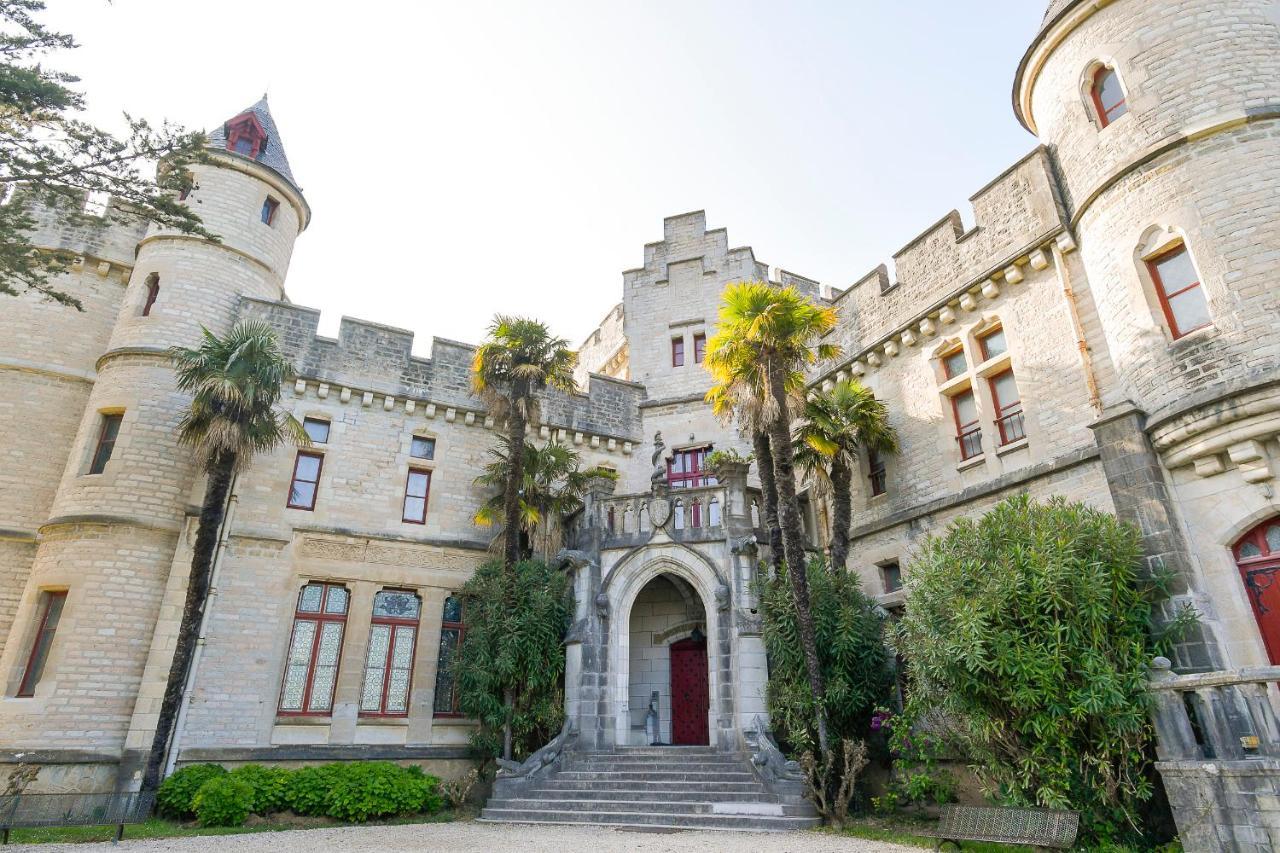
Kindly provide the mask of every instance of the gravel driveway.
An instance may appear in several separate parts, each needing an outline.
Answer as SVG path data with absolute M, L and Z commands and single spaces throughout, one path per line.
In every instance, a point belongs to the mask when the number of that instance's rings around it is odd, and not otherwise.
M 861 853 L 865 851 L 920 851 L 894 844 L 806 832 L 770 834 L 726 832 L 679 832 L 667 834 L 621 831 L 600 827 L 492 825 L 468 822 L 270 832 L 238 835 L 126 841 L 119 845 L 95 844 L 40 845 L 33 850 L 78 853 L 102 849 L 132 853 L 146 851 L 173 851 L 245 853 L 292 850 L 314 853 L 365 851 L 447 851 L 451 853 L 495 853 L 510 850 L 538 853 L 693 853 Z

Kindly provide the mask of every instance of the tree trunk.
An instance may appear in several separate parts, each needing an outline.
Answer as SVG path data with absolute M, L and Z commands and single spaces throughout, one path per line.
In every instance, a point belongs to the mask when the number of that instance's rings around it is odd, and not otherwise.
M 769 539 L 769 544 L 775 569 L 783 565 L 784 555 L 781 529 L 778 516 L 778 495 L 774 470 L 774 461 L 768 433 L 763 429 L 753 430 L 752 436 L 757 465 L 763 496 L 763 520 Z
M 512 402 L 508 423 L 509 435 L 509 450 L 510 454 L 508 478 L 504 495 L 504 563 L 509 569 L 520 560 L 521 540 L 520 517 L 520 494 L 523 483 L 523 457 L 526 422 L 518 404 L 518 395 Z
M 167 751 L 199 638 L 199 633 L 208 595 L 219 533 L 224 516 L 236 459 L 233 454 L 223 454 L 214 460 L 210 470 L 193 550 L 190 573 L 182 617 L 155 732 L 142 783 L 142 791 L 147 792 L 157 790 L 164 767 Z
M 849 549 L 849 532 L 851 520 L 851 493 L 852 471 L 846 459 L 838 453 L 831 463 L 830 478 L 833 492 L 832 501 L 833 514 L 830 549 L 830 560 L 833 573 L 847 571 L 847 561 Z
M 820 664 L 816 647 L 816 635 L 810 601 L 806 570 L 806 558 L 798 499 L 796 495 L 793 452 L 790 436 L 790 416 L 785 384 L 785 370 L 772 364 L 769 371 L 770 390 L 778 413 L 769 426 L 769 436 L 773 457 L 784 551 L 796 609 L 801 642 L 815 705 L 815 719 L 821 755 L 827 755 L 829 744 L 824 700 L 825 692 Z
M 505 719 L 503 727 L 503 758 L 509 761 L 513 759 L 513 742 L 512 719 L 514 712 L 514 689 L 508 685 L 504 690 L 504 703 L 506 707 Z

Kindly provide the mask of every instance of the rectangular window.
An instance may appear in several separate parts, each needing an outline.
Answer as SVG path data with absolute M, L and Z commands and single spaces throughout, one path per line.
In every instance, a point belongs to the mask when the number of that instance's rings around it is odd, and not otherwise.
M 704 361 L 706 352 L 706 337 L 705 333 L 696 333 L 693 338 L 694 348 L 694 362 L 699 365 Z
M 1177 339 L 1193 331 L 1211 325 L 1211 319 L 1206 298 L 1190 255 L 1185 246 L 1181 246 L 1147 263 L 1173 338 Z
M 233 146 L 235 153 L 247 156 L 252 156 L 254 152 L 254 140 L 250 137 L 241 135 L 237 137 Z
M 322 444 L 327 443 L 330 431 L 330 422 L 326 420 L 315 418 L 306 418 L 303 425 L 306 433 L 313 443 L 318 444 Z
M 375 595 L 368 650 L 361 693 L 360 715 L 407 716 L 420 608 L 420 601 L 416 594 L 407 591 L 383 590 Z
M 90 474 L 101 474 L 112 455 L 122 421 L 122 413 L 104 414 L 103 416 L 98 439 L 88 472 Z
M 868 450 L 868 477 L 870 485 L 871 496 L 876 497 L 887 493 L 887 476 L 885 462 L 883 457 L 877 450 Z
M 717 480 L 706 468 L 706 458 L 711 452 L 711 445 L 705 447 L 676 451 L 668 464 L 668 485 L 673 488 L 694 488 L 715 485 Z
M 945 378 L 951 379 L 962 374 L 966 371 L 968 366 L 963 349 L 958 349 L 941 357 Z
M 901 570 L 899 561 L 895 560 L 884 563 L 880 567 L 885 593 L 892 593 L 902 588 Z
M 979 338 L 979 342 L 984 362 L 988 361 L 1007 352 L 1007 342 L 1003 328 L 999 328 L 986 333 Z
M 42 593 L 43 603 L 40 613 L 40 621 L 24 673 L 17 693 L 17 697 L 32 697 L 42 676 L 64 606 L 67 593 L 63 591 Z
M 449 596 L 445 601 L 443 610 L 433 706 L 433 713 L 437 716 L 459 716 L 460 712 L 456 684 L 452 667 L 457 651 L 461 646 L 465 636 L 462 601 L 457 596 Z
M 672 362 L 672 367 L 680 367 L 684 366 L 684 340 L 682 336 L 671 340 Z
M 410 456 L 416 458 L 430 460 L 434 459 L 435 443 L 435 439 L 421 436 L 414 436 L 411 441 Z
M 287 507 L 313 511 L 315 505 L 323 459 L 323 454 L 299 451 L 295 463 Z
M 407 523 L 424 524 L 426 515 L 427 504 L 431 475 L 429 471 L 417 469 L 409 469 L 406 485 L 406 491 L 403 504 L 402 521 Z
M 337 584 L 309 583 L 299 592 L 278 710 L 283 714 L 329 714 L 332 710 L 334 693 L 349 602 L 349 591 Z
M 959 445 L 962 461 L 974 458 L 982 453 L 981 430 L 979 423 L 975 396 L 971 387 L 951 398 L 954 418 L 957 430 L 957 441 Z
M 1002 446 L 1018 441 L 1025 438 L 1025 425 L 1018 387 L 1012 370 L 1007 370 L 988 380 L 991 391 L 995 409 L 996 422 Z
M 261 221 L 269 226 L 273 224 L 274 219 L 280 203 L 269 195 L 264 201 L 261 213 Z

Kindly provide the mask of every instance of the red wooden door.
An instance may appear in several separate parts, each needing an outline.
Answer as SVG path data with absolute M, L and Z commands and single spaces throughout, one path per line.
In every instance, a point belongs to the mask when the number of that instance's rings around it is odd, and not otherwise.
M 1233 550 L 1263 640 L 1272 664 L 1280 666 L 1280 517 L 1264 523 L 1251 531 L 1239 541 Z
M 707 649 L 705 640 L 686 639 L 670 645 L 670 668 L 672 707 L 672 743 L 678 745 L 709 745 L 708 726 L 709 694 Z

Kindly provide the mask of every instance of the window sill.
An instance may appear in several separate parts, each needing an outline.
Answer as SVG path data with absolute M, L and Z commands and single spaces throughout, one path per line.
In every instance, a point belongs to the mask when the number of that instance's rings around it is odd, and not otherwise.
M 1026 449 L 1029 445 L 1029 440 L 1025 437 L 1016 441 L 1001 446 L 996 449 L 997 456 L 1002 456 L 1019 450 Z
M 277 713 L 274 723 L 276 725 L 332 725 L 332 719 L 331 715 L 283 714 Z
M 1011 368 L 1011 354 L 1006 352 L 980 363 L 975 369 L 978 375 L 983 378 L 990 378 L 1003 372 Z
M 433 717 L 433 726 L 452 726 L 469 727 L 478 725 L 477 721 L 463 715 L 443 714 L 435 714 Z
M 360 726 L 381 726 L 404 727 L 408 726 L 410 718 L 406 715 L 382 715 L 365 713 L 359 715 L 357 721 Z
M 1213 323 L 1190 331 L 1178 338 L 1172 338 L 1172 334 L 1168 326 L 1164 326 L 1164 333 L 1170 337 L 1168 347 L 1172 350 L 1197 342 L 1207 336 L 1217 328 Z
M 978 467 L 984 464 L 986 460 L 986 452 L 962 461 L 957 464 L 957 471 L 961 472 Z

